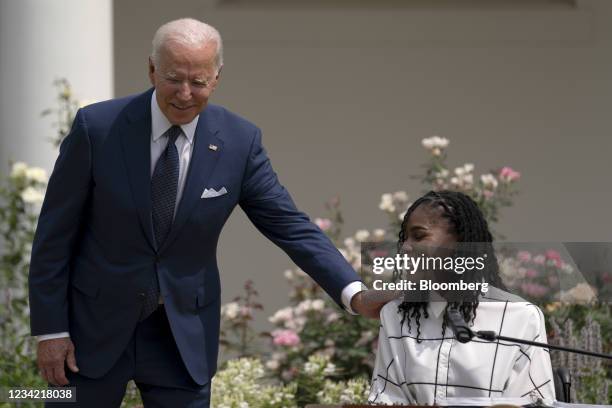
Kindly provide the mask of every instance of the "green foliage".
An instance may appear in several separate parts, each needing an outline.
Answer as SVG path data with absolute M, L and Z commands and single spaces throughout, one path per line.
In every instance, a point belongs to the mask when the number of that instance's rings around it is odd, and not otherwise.
M 57 90 L 57 107 L 44 110 L 41 114 L 42 116 L 55 115 L 56 120 L 52 125 L 57 128 L 57 136 L 49 141 L 56 147 L 58 147 L 69 132 L 77 111 L 85 103 L 74 98 L 74 96 L 71 85 L 68 80 L 64 78 L 61 78 L 54 81 L 53 83 Z
M 7 387 L 23 386 L 34 387 L 41 387 L 45 385 L 39 376 L 33 357 L 36 341 L 30 337 L 27 323 L 29 315 L 28 303 L 27 276 L 29 265 L 29 259 L 36 221 L 37 206 L 41 202 L 46 181 L 46 175 L 43 169 L 29 167 L 23 163 L 19 162 L 12 165 L 10 175 L 0 180 L 0 230 L 2 245 L 0 256 L 0 336 L 0 386 Z

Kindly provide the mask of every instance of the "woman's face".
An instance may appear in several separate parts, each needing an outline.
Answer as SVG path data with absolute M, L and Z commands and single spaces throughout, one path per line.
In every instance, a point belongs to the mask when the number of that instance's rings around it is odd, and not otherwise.
M 423 203 L 414 210 L 407 221 L 404 231 L 405 240 L 402 247 L 405 252 L 414 256 L 419 256 L 424 253 L 427 256 L 448 256 L 453 250 L 457 241 L 457 237 L 452 224 L 444 215 L 444 209 L 440 206 L 432 205 L 429 203 Z

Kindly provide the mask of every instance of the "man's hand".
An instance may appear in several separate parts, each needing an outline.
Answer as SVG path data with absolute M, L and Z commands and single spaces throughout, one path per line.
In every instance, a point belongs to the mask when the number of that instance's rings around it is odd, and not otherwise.
M 380 311 L 385 304 L 398 297 L 403 295 L 403 291 L 364 290 L 355 294 L 351 300 L 351 308 L 362 316 L 370 318 L 379 319 L 380 317 Z
M 37 361 L 39 370 L 42 377 L 47 382 L 57 386 L 62 386 L 70 384 L 65 375 L 64 362 L 72 372 L 78 372 L 79 370 L 76 364 L 75 353 L 75 349 L 73 344 L 69 337 L 64 338 L 60 338 L 40 341 L 38 344 L 37 355 Z

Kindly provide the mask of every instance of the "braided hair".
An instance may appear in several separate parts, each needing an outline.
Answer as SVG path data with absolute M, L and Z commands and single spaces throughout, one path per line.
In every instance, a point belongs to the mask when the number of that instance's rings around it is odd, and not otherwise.
M 400 252 L 407 237 L 405 231 L 410 217 L 416 208 L 422 205 L 427 205 L 433 208 L 438 207 L 442 209 L 442 216 L 448 220 L 457 238 L 457 242 L 466 243 L 461 246 L 465 251 L 473 253 L 476 248 L 487 257 L 487 267 L 481 270 L 475 269 L 470 271 L 469 280 L 476 282 L 484 281 L 500 289 L 506 289 L 500 278 L 498 264 L 492 244 L 493 236 L 489 230 L 487 221 L 475 201 L 464 193 L 453 191 L 444 190 L 442 191 L 431 191 L 418 199 L 409 207 L 404 217 L 399 234 L 397 248 Z M 407 320 L 409 331 L 411 327 L 411 320 L 415 319 L 417 326 L 417 342 L 420 342 L 420 319 L 429 317 L 427 310 L 428 302 L 424 301 L 418 302 L 410 301 L 406 292 L 403 302 L 398 306 L 398 313 L 402 314 L 401 324 Z M 450 308 L 457 308 L 467 324 L 474 321 L 478 304 L 478 296 L 469 297 L 469 300 L 458 302 L 448 302 L 444 312 L 442 331 L 443 336 L 448 323 L 446 311 Z M 396 279 L 399 273 L 396 269 L 394 276 Z M 475 243 L 470 249 L 470 243 Z

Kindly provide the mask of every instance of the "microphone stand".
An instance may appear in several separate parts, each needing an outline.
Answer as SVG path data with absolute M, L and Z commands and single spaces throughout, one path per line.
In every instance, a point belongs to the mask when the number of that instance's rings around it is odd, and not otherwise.
M 561 346 L 527 340 L 499 335 L 492 331 L 477 331 L 472 333 L 475 337 L 490 341 L 502 340 L 522 344 L 531 345 L 539 347 L 575 353 L 585 355 L 607 359 L 612 359 L 612 355 L 585 350 Z
M 612 355 L 574 348 L 555 345 L 500 335 L 493 331 L 473 331 L 469 328 L 458 310 L 454 309 L 449 309 L 447 315 L 449 324 L 458 341 L 462 343 L 466 343 L 470 341 L 475 337 L 489 341 L 494 341 L 499 340 L 528 345 L 544 348 L 569 352 L 607 359 L 612 359 Z

